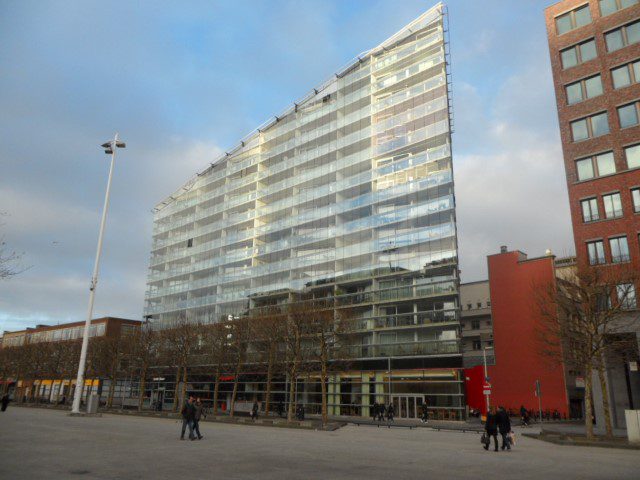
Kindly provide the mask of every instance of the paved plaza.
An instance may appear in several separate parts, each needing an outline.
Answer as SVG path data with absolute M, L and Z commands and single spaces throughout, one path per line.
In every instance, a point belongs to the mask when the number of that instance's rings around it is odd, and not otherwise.
M 179 441 L 179 423 L 172 419 L 111 415 L 95 418 L 68 417 L 63 411 L 11 407 L 0 415 L 0 479 L 178 479 L 182 478 L 271 479 L 466 479 L 637 479 L 640 471 L 640 451 L 630 450 L 558 446 L 519 436 L 517 447 L 511 452 L 487 452 L 481 448 L 478 434 L 437 431 L 426 429 L 394 429 L 348 426 L 333 432 L 221 424 L 204 422 L 200 427 L 205 438 L 201 441 Z

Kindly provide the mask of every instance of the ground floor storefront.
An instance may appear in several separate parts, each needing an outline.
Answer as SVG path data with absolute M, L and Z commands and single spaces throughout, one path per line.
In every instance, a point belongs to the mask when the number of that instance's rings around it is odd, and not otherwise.
M 465 419 L 466 411 L 461 371 L 457 369 L 428 369 L 423 370 L 371 371 L 349 371 L 329 373 L 326 385 L 327 414 L 335 416 L 343 415 L 369 417 L 373 415 L 375 405 L 393 405 L 395 418 L 420 418 L 426 408 L 430 418 L 453 420 Z M 232 402 L 234 386 L 238 385 L 233 412 L 250 412 L 254 402 L 258 403 L 261 412 L 268 410 L 272 412 L 286 411 L 290 403 L 294 403 L 295 407 L 301 406 L 306 414 L 320 414 L 322 410 L 322 389 L 320 373 L 312 372 L 299 375 L 291 393 L 291 383 L 286 375 L 275 375 L 269 386 L 265 374 L 245 371 L 237 376 L 228 374 L 220 375 L 218 381 L 217 407 L 219 411 L 229 411 Z M 158 373 L 147 382 L 144 394 L 144 407 L 159 410 L 173 409 L 176 390 L 181 393 L 183 386 L 180 381 L 176 389 L 175 374 L 165 372 Z M 211 409 L 214 405 L 216 384 L 215 375 L 201 374 L 189 376 L 185 387 L 186 393 L 200 398 Z

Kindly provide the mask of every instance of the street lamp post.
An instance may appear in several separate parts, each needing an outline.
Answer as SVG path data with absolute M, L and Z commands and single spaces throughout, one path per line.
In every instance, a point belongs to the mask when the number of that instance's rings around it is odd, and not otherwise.
M 92 278 L 90 284 L 90 290 L 88 310 L 84 328 L 82 345 L 72 408 L 72 413 L 79 413 L 82 393 L 82 387 L 84 383 L 84 375 L 88 345 L 89 333 L 93 311 L 95 292 L 97 286 L 99 267 L 103 238 L 110 195 L 111 184 L 115 160 L 115 155 L 117 148 L 126 148 L 125 143 L 119 140 L 118 133 L 116 133 L 113 140 L 108 141 L 102 145 L 106 154 L 111 154 L 111 160 L 107 185 L 98 239 L 97 249 Z
M 483 349 L 483 353 L 484 375 L 484 381 L 486 385 L 489 381 L 487 365 L 486 353 L 487 349 L 491 349 L 494 347 L 489 347 L 485 346 Z M 487 414 L 488 414 L 490 406 L 490 395 L 487 393 L 485 393 L 486 403 L 486 408 Z

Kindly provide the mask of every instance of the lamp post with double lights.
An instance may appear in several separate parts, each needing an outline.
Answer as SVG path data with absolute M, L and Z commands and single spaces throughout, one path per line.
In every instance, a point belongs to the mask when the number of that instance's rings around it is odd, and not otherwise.
M 88 345 L 89 333 L 93 311 L 95 292 L 97 285 L 100 259 L 107 213 L 109 204 L 111 185 L 114 167 L 116 151 L 119 148 L 125 148 L 126 144 L 119 139 L 118 133 L 116 133 L 113 139 L 101 145 L 104 148 L 105 154 L 111 154 L 111 160 L 105 197 L 98 239 L 97 251 L 94 266 L 93 273 L 90 284 L 90 290 L 88 310 L 84 328 L 82 345 L 72 408 L 72 413 L 80 413 L 80 406 L 82 393 L 84 382 L 84 377 Z

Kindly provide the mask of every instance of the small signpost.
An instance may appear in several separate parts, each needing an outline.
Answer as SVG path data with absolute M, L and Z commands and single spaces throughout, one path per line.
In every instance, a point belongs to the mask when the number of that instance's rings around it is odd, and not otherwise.
M 487 383 L 486 382 L 483 386 L 483 395 L 491 395 L 491 384 Z

